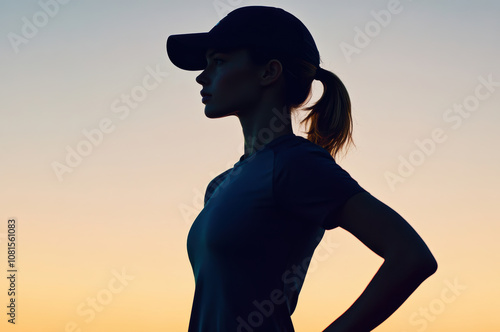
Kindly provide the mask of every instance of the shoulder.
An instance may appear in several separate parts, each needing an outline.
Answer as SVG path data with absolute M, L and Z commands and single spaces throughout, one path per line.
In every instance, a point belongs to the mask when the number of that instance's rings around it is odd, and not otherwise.
M 334 188 L 338 189 L 345 193 L 363 190 L 347 171 L 340 166 L 326 149 L 302 137 L 298 137 L 290 144 L 275 151 L 274 170 L 274 182 L 275 186 L 287 191 L 301 190 L 314 191 L 318 193 L 323 193 Z
M 318 169 L 331 168 L 340 168 L 330 153 L 322 147 L 300 136 L 297 136 L 283 144 L 279 145 L 274 148 L 274 163 L 275 171 L 280 172 L 305 172 L 307 173 Z

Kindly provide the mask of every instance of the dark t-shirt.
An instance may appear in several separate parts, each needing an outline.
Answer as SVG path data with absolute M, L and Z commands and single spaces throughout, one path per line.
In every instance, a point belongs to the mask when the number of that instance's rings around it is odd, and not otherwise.
M 335 214 L 350 197 L 365 190 L 336 163 L 328 151 L 300 136 L 288 134 L 276 138 L 246 158 L 242 156 L 234 166 L 215 177 L 208 185 L 205 196 L 205 206 L 192 225 L 187 238 L 187 250 L 194 274 L 196 284 L 188 332 L 242 332 L 265 331 L 294 332 L 291 316 L 294 311 L 310 260 L 325 231 L 337 227 Z

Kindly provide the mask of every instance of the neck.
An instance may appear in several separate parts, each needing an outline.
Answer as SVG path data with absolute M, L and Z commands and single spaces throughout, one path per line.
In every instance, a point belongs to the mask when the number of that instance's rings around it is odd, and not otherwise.
M 242 128 L 245 142 L 245 149 L 244 154 L 245 158 L 259 150 L 265 145 L 275 139 L 281 136 L 294 133 L 293 132 L 289 110 L 285 107 L 280 108 L 269 108 L 259 111 L 253 111 L 246 114 L 239 114 L 238 118 L 239 118 Z

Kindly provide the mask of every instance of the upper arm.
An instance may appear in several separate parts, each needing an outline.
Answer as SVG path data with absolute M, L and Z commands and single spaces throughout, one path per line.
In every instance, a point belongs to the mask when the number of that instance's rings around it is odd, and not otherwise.
M 385 259 L 392 257 L 402 257 L 405 259 L 411 258 L 435 264 L 435 261 L 427 246 L 414 229 L 399 214 L 367 192 L 363 192 L 355 195 L 346 202 L 339 213 L 339 226 L 352 234 L 374 252 Z

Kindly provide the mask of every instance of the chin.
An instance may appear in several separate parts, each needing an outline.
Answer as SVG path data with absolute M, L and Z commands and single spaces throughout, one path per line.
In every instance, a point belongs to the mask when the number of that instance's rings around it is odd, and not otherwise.
M 234 111 L 230 110 L 227 110 L 219 109 L 211 107 L 211 105 L 207 105 L 205 106 L 205 110 L 204 112 L 206 117 L 212 119 L 225 117 L 234 114 Z

